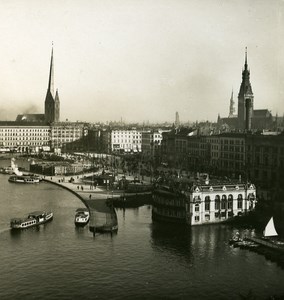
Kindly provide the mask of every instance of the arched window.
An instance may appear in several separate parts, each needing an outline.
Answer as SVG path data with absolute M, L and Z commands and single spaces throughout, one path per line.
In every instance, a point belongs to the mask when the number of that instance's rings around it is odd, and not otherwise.
M 199 212 L 199 204 L 195 204 L 195 212 Z
M 217 195 L 215 197 L 215 210 L 219 210 L 220 208 L 220 197 L 221 196 Z
M 238 209 L 242 209 L 243 207 L 243 199 L 242 194 L 239 194 L 237 200 L 238 198 Z
M 221 208 L 222 209 L 226 209 L 227 207 L 227 199 L 226 195 L 222 195 Z
M 253 208 L 253 204 L 255 199 L 255 197 L 253 193 L 249 193 L 248 195 L 249 205 L 249 209 L 251 210 Z
M 205 199 L 205 211 L 210 211 L 210 196 L 206 196 Z
M 228 197 L 228 209 L 233 209 L 233 196 L 231 193 Z

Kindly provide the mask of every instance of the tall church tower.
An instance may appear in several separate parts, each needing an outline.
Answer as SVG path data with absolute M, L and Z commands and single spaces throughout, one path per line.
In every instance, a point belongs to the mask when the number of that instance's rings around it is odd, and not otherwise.
M 45 100 L 45 120 L 47 123 L 58 122 L 59 122 L 60 112 L 60 104 L 59 100 L 58 91 L 56 91 L 55 99 L 54 96 L 54 75 L 53 54 L 53 49 L 52 47 L 51 57 L 50 68 L 48 86 L 47 92 Z
M 242 130 L 247 129 L 245 130 L 250 130 L 251 124 L 251 119 L 253 115 L 254 96 L 253 94 L 251 85 L 250 80 L 250 70 L 248 69 L 247 58 L 247 49 L 246 47 L 245 58 L 245 63 L 244 68 L 242 72 L 242 81 L 239 92 L 238 97 L 238 128 Z

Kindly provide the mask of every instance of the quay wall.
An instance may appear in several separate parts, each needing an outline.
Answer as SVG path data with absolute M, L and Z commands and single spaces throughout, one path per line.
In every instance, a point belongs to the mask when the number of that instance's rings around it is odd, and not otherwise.
M 77 184 L 72 183 L 63 181 L 55 177 L 53 177 L 54 180 L 47 178 L 45 178 L 42 180 L 51 183 L 61 187 L 67 190 L 72 193 L 80 199 L 89 210 L 90 213 L 89 228 L 94 234 L 97 232 L 111 231 L 114 227 L 116 230 L 118 225 L 116 213 L 113 207 L 107 204 L 107 195 L 99 192 L 94 192 L 94 190 L 86 190 L 86 188 L 82 190 L 76 189 Z

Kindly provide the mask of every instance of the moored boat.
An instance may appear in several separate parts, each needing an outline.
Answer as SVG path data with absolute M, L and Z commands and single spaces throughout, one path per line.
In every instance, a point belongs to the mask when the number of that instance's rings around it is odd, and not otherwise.
M 0 173 L 5 174 L 11 175 L 14 174 L 19 175 L 23 175 L 21 171 L 19 171 L 18 167 L 15 163 L 15 158 L 11 158 L 11 165 L 7 167 L 4 167 L 0 168 Z
M 9 177 L 8 181 L 14 183 L 21 183 L 30 184 L 39 183 L 40 181 L 40 179 L 38 177 L 25 175 L 20 176 L 18 175 L 13 175 Z
M 0 172 L 1 174 L 5 174 L 12 175 L 14 173 L 14 169 L 13 171 L 12 167 L 8 166 L 10 167 L 4 167 L 0 168 Z
M 284 241 L 278 238 L 278 234 L 275 228 L 274 223 L 273 217 L 271 217 L 265 228 L 263 232 L 263 236 L 259 238 L 260 237 L 251 237 L 247 239 L 263 247 L 279 251 L 284 252 Z
M 53 218 L 53 214 L 52 212 L 40 211 L 36 211 L 29 213 L 26 217 L 20 218 L 15 218 L 11 219 L 10 224 L 11 229 L 23 229 L 43 224 L 52 220 Z
M 76 211 L 75 215 L 75 219 L 74 222 L 76 226 L 85 226 L 89 221 L 90 216 L 89 211 L 87 208 L 78 208 Z

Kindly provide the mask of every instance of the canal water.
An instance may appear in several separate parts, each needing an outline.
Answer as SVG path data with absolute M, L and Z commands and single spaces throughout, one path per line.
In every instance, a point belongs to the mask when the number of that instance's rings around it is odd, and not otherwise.
M 63 189 L 49 183 L 42 183 L 35 185 L 25 185 L 9 183 L 7 175 L 0 175 L 0 259 L 1 263 L 0 282 L 0 299 L 156 299 L 241 299 L 241 295 L 248 295 L 250 291 L 258 299 L 265 299 L 271 295 L 279 295 L 284 293 L 284 271 L 276 264 L 253 252 L 232 247 L 227 244 L 235 229 L 222 225 L 215 225 L 187 228 L 151 222 L 151 206 L 143 206 L 136 209 L 117 209 L 119 228 L 117 235 L 104 234 L 93 236 L 88 227 L 76 229 L 74 225 L 74 214 L 76 209 L 82 206 L 81 201 L 74 195 Z M 24 215 L 31 211 L 49 209 L 54 212 L 54 219 L 50 223 L 16 233 L 12 233 L 9 228 L 10 218 Z

